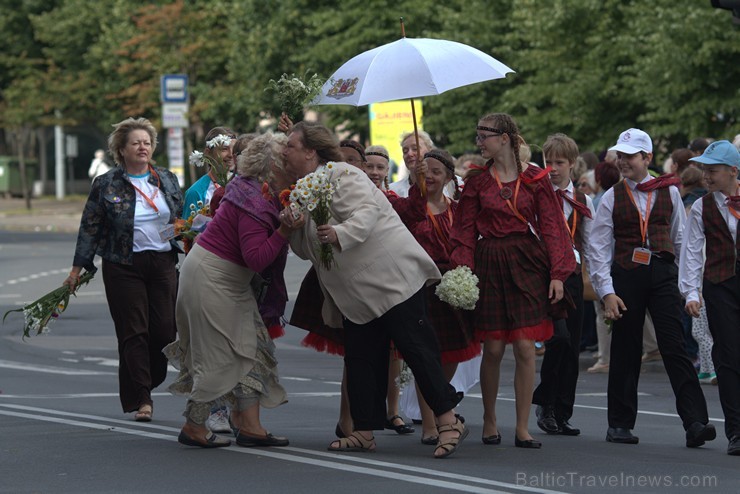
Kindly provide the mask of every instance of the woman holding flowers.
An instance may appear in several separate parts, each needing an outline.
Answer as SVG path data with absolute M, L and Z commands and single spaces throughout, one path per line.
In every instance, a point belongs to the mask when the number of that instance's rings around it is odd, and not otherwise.
M 191 206 L 196 206 L 198 202 L 208 205 L 216 190 L 224 186 L 229 175 L 234 171 L 235 161 L 233 150 L 237 138 L 235 132 L 226 127 L 218 126 L 210 130 L 206 136 L 206 146 L 204 152 L 195 151 L 191 154 L 190 163 L 198 167 L 206 166 L 208 172 L 199 179 L 186 191 L 184 208 L 181 216 L 186 219 L 191 212 Z
M 323 125 L 301 121 L 294 126 L 283 154 L 287 171 L 296 178 L 323 175 L 337 189 L 328 200 L 329 219 L 322 223 L 316 221 L 314 213 L 290 238 L 291 247 L 298 256 L 312 260 L 324 295 L 323 318 L 329 325 L 343 324 L 345 331 L 345 360 L 350 408 L 355 430 L 348 436 L 329 444 L 330 451 L 372 451 L 376 446 L 372 430 L 382 430 L 385 425 L 389 346 L 392 339 L 414 373 L 424 396 L 437 417 L 439 441 L 434 454 L 437 459 L 453 454 L 468 432 L 452 411 L 461 398 L 445 379 L 434 333 L 427 319 L 424 298 L 426 285 L 439 279 L 439 272 L 431 259 L 404 226 L 382 193 L 361 170 L 338 161 L 342 159 L 336 138 Z M 292 215 L 282 212 L 283 225 L 297 226 Z M 328 265 L 324 249 L 318 250 L 317 245 L 330 246 L 332 263 Z
M 157 143 L 157 131 L 146 118 L 129 118 L 116 124 L 108 139 L 109 151 L 118 166 L 94 181 L 82 215 L 72 270 L 63 283 L 73 291 L 79 282 L 81 270 L 96 271 L 93 261 L 96 254 L 102 257 L 103 280 L 110 312 L 114 322 L 118 342 L 119 364 L 119 391 L 123 412 L 136 412 L 135 421 L 150 421 L 153 414 L 151 390 L 163 382 L 167 374 L 167 361 L 160 350 L 176 338 L 174 310 L 177 288 L 176 266 L 179 249 L 175 241 L 173 224 L 182 209 L 183 199 L 177 178 L 166 169 L 153 167 L 152 155 Z
M 287 401 L 285 391 L 278 382 L 274 346 L 258 309 L 257 290 L 252 288 L 255 274 L 272 268 L 271 285 L 285 286 L 282 274 L 287 254 L 289 228 L 278 221 L 279 204 L 270 190 L 279 190 L 289 185 L 281 169 L 280 153 L 285 137 L 266 134 L 253 140 L 239 158 L 239 176 L 228 184 L 217 215 L 199 238 L 182 265 L 177 305 L 178 340 L 164 349 L 171 362 L 180 368 L 180 376 L 169 388 L 173 393 L 187 396 L 186 420 L 178 439 L 182 444 L 207 448 L 229 446 L 230 440 L 213 435 L 204 424 L 213 405 L 229 403 L 232 409 L 231 420 L 238 446 L 287 446 L 288 439 L 274 436 L 264 429 L 260 421 L 260 406 L 273 408 Z
M 519 158 L 519 146 L 524 142 L 512 117 L 505 114 L 489 114 L 478 121 L 476 140 L 482 156 L 488 160 L 486 168 L 467 180 L 456 214 L 451 235 L 451 264 L 469 266 L 480 279 L 480 298 L 474 312 L 473 324 L 484 343 L 484 351 L 480 374 L 484 408 L 484 425 L 482 441 L 486 444 L 500 444 L 501 436 L 496 422 L 495 405 L 499 382 L 501 360 L 507 343 L 512 343 L 516 362 L 515 382 L 516 416 L 515 447 L 540 448 L 541 443 L 533 439 L 527 428 L 535 377 L 534 340 L 546 341 L 553 335 L 553 326 L 547 307 L 563 299 L 563 281 L 575 270 L 575 260 L 559 203 L 545 171 L 522 163 Z
M 416 184 L 410 186 L 408 198 L 396 198 L 391 201 L 396 211 L 419 243 L 432 258 L 442 274 L 448 271 L 450 259 L 449 237 L 457 205 L 456 201 L 445 196 L 444 191 L 448 183 L 455 183 L 454 159 L 443 149 L 433 149 L 425 153 L 423 160 L 416 165 L 416 173 L 424 174 L 427 191 L 426 197 L 422 196 Z M 440 346 L 442 367 L 448 381 L 452 379 L 456 371 L 458 363 L 472 359 L 480 353 L 480 344 L 474 338 L 469 313 L 456 309 L 439 299 L 435 292 L 437 284 L 427 286 L 426 291 L 427 310 L 435 329 Z M 422 418 L 422 444 L 436 444 L 436 430 L 433 412 L 419 395 L 419 402 Z M 459 199 L 459 191 L 454 195 Z

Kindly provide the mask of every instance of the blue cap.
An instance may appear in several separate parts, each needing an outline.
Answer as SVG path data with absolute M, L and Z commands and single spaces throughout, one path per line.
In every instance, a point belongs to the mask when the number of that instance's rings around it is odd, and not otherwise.
M 689 160 L 701 163 L 705 165 L 725 165 L 734 167 L 740 170 L 740 152 L 733 144 L 726 140 L 714 141 L 709 145 L 701 156 L 695 157 Z

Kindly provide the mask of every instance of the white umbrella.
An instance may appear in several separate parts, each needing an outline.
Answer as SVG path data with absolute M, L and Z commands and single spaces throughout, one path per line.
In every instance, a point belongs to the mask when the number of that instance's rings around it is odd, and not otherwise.
M 448 90 L 489 80 L 504 78 L 506 74 L 514 71 L 488 54 L 464 44 L 448 40 L 417 38 L 405 38 L 403 22 L 401 18 L 402 39 L 359 54 L 341 66 L 325 83 L 320 94 L 312 103 L 318 105 L 350 105 L 357 106 L 409 98 L 411 102 L 413 124 L 417 147 L 419 147 L 415 110 L 413 98 L 440 94 Z M 420 184 L 422 194 L 425 195 L 425 185 L 422 177 Z
M 448 90 L 493 79 L 503 78 L 506 74 L 514 71 L 488 54 L 464 44 L 452 41 L 420 38 L 404 38 L 359 54 L 341 66 L 324 84 L 321 95 L 312 103 L 325 105 L 334 104 L 360 106 L 374 103 L 441 94 Z

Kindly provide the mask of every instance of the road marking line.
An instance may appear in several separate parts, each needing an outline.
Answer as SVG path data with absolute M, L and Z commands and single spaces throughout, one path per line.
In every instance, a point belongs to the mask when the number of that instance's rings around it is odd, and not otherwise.
M 118 375 L 114 372 L 87 370 L 80 370 L 68 368 L 29 364 L 21 362 L 16 362 L 4 360 L 0 360 L 0 368 L 4 368 L 36 372 L 65 375 Z
M 357 473 L 457 491 L 484 494 L 505 494 L 509 492 L 489 488 L 460 484 L 454 482 L 429 478 L 428 476 L 494 486 L 511 490 L 551 494 L 561 494 L 561 491 L 555 491 L 539 488 L 534 488 L 482 478 L 474 477 L 388 462 L 351 457 L 335 453 L 323 452 L 292 447 L 280 448 L 285 451 L 368 465 L 361 466 L 339 463 L 278 452 L 260 448 L 253 449 L 231 446 L 223 450 L 234 452 L 272 458 L 285 461 L 300 463 L 353 473 Z M 108 425 L 56 417 L 44 416 L 12 411 L 0 410 L 0 415 L 10 416 L 106 431 L 123 433 L 148 438 L 176 441 L 176 437 L 168 434 L 143 431 L 126 427 L 112 427 Z M 1 407 L 32 412 L 42 412 L 67 417 L 96 420 L 111 423 L 120 423 L 128 426 L 133 425 L 129 422 L 104 417 L 66 412 L 18 405 L 0 404 Z M 179 429 L 160 425 L 137 423 L 135 426 L 171 432 L 179 432 Z M 371 466 L 413 472 L 420 475 L 412 475 L 368 467 Z

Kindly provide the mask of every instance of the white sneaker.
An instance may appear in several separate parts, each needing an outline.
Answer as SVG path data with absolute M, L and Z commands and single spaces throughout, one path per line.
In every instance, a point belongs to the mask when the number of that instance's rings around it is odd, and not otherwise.
M 229 413 L 227 408 L 219 408 L 218 410 L 212 413 L 208 418 L 206 422 L 206 426 L 213 432 L 218 433 L 228 433 L 232 432 L 229 422 Z

